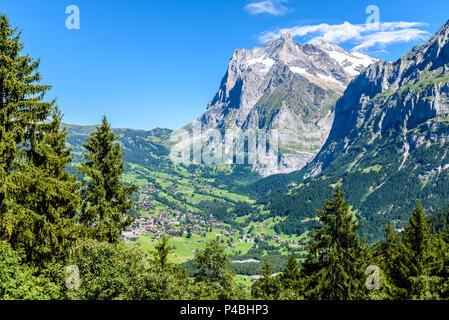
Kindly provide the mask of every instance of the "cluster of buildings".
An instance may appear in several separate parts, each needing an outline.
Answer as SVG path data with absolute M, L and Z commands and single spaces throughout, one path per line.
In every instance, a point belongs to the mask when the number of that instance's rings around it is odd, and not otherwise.
M 121 235 L 121 239 L 125 241 L 135 241 L 139 239 L 140 235 L 147 234 L 152 234 L 155 239 L 157 239 L 164 235 L 173 236 L 181 236 L 186 232 L 204 237 L 213 230 L 215 236 L 220 237 L 224 235 L 230 237 L 235 235 L 237 231 L 230 226 L 224 224 L 213 216 L 206 217 L 187 210 L 183 211 L 177 210 L 164 206 L 159 213 L 151 216 L 138 218 L 133 225 L 127 228 Z M 139 208 L 145 211 L 156 206 L 152 203 L 151 194 L 161 192 L 152 182 L 140 187 L 140 192 L 147 196 L 136 201 Z M 300 241 L 292 240 L 283 240 L 278 236 L 272 236 L 261 233 L 257 238 L 263 241 L 271 241 L 280 244 L 286 243 L 295 244 L 300 244 Z M 255 243 L 255 237 L 251 234 L 243 234 L 238 238 L 237 243 Z M 206 184 L 200 186 L 210 191 L 214 190 L 212 186 Z M 269 223 L 262 226 L 257 226 L 256 228 L 268 227 Z M 231 242 L 230 247 L 236 247 Z M 192 185 L 199 185 L 196 181 Z

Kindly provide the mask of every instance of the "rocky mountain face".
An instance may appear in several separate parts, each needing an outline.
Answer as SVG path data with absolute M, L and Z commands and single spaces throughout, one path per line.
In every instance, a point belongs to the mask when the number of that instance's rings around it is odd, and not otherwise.
M 229 130 L 236 129 L 275 129 L 279 131 L 280 163 L 259 163 L 254 165 L 254 169 L 265 176 L 281 172 L 289 172 L 301 169 L 312 159 L 321 148 L 328 136 L 334 117 L 333 108 L 337 99 L 341 96 L 350 81 L 375 60 L 359 53 L 350 53 L 338 46 L 322 42 L 310 44 L 297 44 L 288 33 L 272 40 L 262 47 L 256 47 L 250 50 L 244 49 L 235 50 L 218 92 L 209 104 L 206 112 L 198 118 L 204 132 L 211 129 Z
M 355 79 L 349 86 L 343 97 L 338 102 L 335 110 L 335 120 L 326 145 L 308 169 L 311 176 L 315 175 L 324 169 L 340 154 L 348 153 L 352 146 L 357 144 L 359 140 L 369 138 L 367 145 L 372 145 L 375 141 L 379 142 L 391 132 L 402 137 L 404 165 L 410 152 L 425 141 L 414 141 L 417 137 L 409 134 L 430 120 L 443 118 L 449 113 L 448 96 L 448 83 L 449 75 L 448 70 L 449 56 L 448 25 L 445 25 L 432 39 L 422 46 L 416 47 L 404 56 L 393 63 L 387 62 L 379 62 L 370 66 Z
M 449 21 L 424 45 L 416 47 L 395 62 L 378 62 L 365 69 L 348 87 L 335 106 L 335 119 L 327 141 L 315 159 L 285 183 L 299 184 L 290 188 L 289 193 L 270 202 L 273 209 L 281 202 L 291 201 L 293 211 L 286 224 L 311 213 L 320 206 L 323 197 L 330 196 L 332 187 L 340 181 L 354 209 L 362 220 L 369 239 L 374 240 L 382 236 L 386 224 L 390 219 L 400 230 L 419 198 L 429 214 L 436 211 L 449 201 L 449 25 Z

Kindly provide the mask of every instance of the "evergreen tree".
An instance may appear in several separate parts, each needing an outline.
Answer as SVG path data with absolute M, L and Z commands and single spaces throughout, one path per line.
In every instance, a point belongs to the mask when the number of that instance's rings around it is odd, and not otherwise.
M 404 290 L 402 289 L 404 285 L 402 282 L 408 272 L 408 266 L 403 263 L 400 258 L 405 249 L 401 239 L 392 225 L 390 220 L 385 230 L 385 240 L 377 244 L 374 249 L 373 256 L 376 265 L 380 266 L 382 283 L 381 286 L 381 293 L 377 293 L 377 296 L 386 299 L 393 299 L 404 296 Z
M 132 224 L 133 219 L 128 216 L 125 220 L 124 216 L 132 208 L 133 200 L 129 198 L 138 187 L 135 185 L 126 186 L 121 178 L 125 168 L 122 158 L 124 154 L 120 149 L 120 144 L 114 142 L 118 139 L 112 131 L 106 117 L 103 117 L 102 124 L 90 136 L 84 146 L 87 151 L 84 155 L 85 159 L 81 164 L 80 172 L 85 176 L 82 191 L 83 203 L 81 213 L 79 219 L 81 223 L 89 226 L 88 230 L 90 235 L 94 238 L 100 241 L 116 242 L 118 239 L 123 229 Z
M 200 282 L 212 283 L 214 282 L 218 283 L 222 283 L 223 277 L 223 270 L 225 270 L 230 262 L 230 258 L 225 254 L 224 247 L 220 245 L 218 241 L 212 240 L 206 244 L 206 248 L 202 251 L 195 253 L 195 260 L 198 266 L 198 271 L 195 276 L 195 281 Z
M 277 299 L 279 292 L 279 288 L 278 281 L 274 278 L 272 269 L 269 261 L 269 257 L 267 256 L 264 262 L 264 265 L 262 269 L 262 276 L 255 285 L 258 287 L 257 294 L 256 294 L 258 298 L 262 298 L 266 300 L 270 300 Z
M 55 283 L 43 275 L 36 276 L 31 268 L 27 265 L 22 263 L 23 256 L 19 253 L 12 250 L 10 244 L 2 241 L 0 241 L 0 300 L 50 300 L 61 299 L 61 288 Z
M 429 264 L 429 259 L 431 256 L 430 243 L 431 245 L 431 237 L 429 224 L 425 215 L 421 202 L 419 200 L 417 207 L 415 207 L 409 220 L 409 223 L 404 232 L 404 242 L 407 248 L 412 253 L 409 258 L 411 263 L 411 275 L 418 275 L 428 273 L 430 265 Z
M 405 249 L 401 256 L 401 260 L 402 264 L 407 265 L 408 269 L 404 288 L 407 293 L 407 298 L 428 299 L 437 298 L 438 283 L 442 280 L 436 276 L 441 270 L 443 266 L 443 261 L 437 251 L 435 246 L 437 239 L 432 237 L 430 230 L 430 226 L 421 203 L 419 200 L 417 207 L 413 211 L 408 224 L 404 231 L 404 245 Z
M 440 294 L 440 298 L 445 300 L 449 299 L 449 228 L 445 227 L 437 233 L 435 237 L 436 237 L 435 245 L 440 261 L 442 261 L 442 269 L 436 274 L 442 279 L 441 283 Z
M 280 283 L 283 289 L 290 289 L 299 292 L 300 288 L 300 270 L 294 254 L 291 254 L 288 259 L 287 263 L 282 273 L 279 278 Z
M 345 200 L 339 184 L 334 192 L 334 199 L 325 201 L 324 209 L 316 212 L 322 225 L 315 228 L 311 241 L 308 246 L 308 255 L 301 271 L 301 276 L 304 287 L 304 294 L 306 299 L 317 299 L 346 300 L 363 298 L 366 294 L 364 269 L 369 265 L 366 261 L 367 257 L 366 249 L 361 244 L 357 232 L 360 226 Z
M 444 277 L 444 267 L 446 252 L 446 246 L 441 233 L 433 236 L 430 231 L 430 226 L 421 203 L 420 201 L 417 206 L 413 211 L 408 224 L 404 231 L 398 234 L 390 222 L 387 226 L 386 231 L 386 238 L 382 243 L 378 244 L 375 250 L 375 255 L 382 269 L 385 273 L 386 283 L 383 290 L 385 295 L 392 299 L 435 299 L 439 297 L 441 289 L 441 278 Z
M 226 300 L 245 299 L 246 295 L 243 288 L 235 283 L 233 279 L 234 275 L 233 270 L 229 267 L 230 259 L 226 254 L 223 246 L 220 245 L 218 241 L 212 240 L 206 244 L 206 248 L 202 251 L 195 253 L 195 261 L 198 267 L 198 271 L 195 275 L 195 283 L 208 290 L 208 297 L 214 297 L 217 299 Z
M 175 248 L 169 244 L 169 238 L 165 235 L 164 235 L 155 246 L 155 251 L 153 252 L 154 260 L 155 265 L 156 265 L 161 268 L 161 270 L 171 269 L 172 265 L 168 262 L 168 256 L 170 252 Z
M 234 273 L 231 268 L 227 268 L 222 271 L 222 276 L 221 289 L 219 292 L 218 299 L 223 300 L 243 300 L 247 298 L 246 292 L 243 286 L 238 284 L 234 280 Z
M 0 15 L 0 197 L 0 238 L 9 242 L 14 249 L 24 249 L 26 254 L 24 261 L 39 264 L 64 255 L 71 242 L 76 236 L 74 219 L 79 203 L 77 179 L 66 171 L 66 166 L 71 162 L 70 151 L 65 144 L 66 134 L 61 128 L 61 117 L 54 100 L 49 102 L 44 101 L 46 93 L 50 90 L 50 86 L 40 84 L 41 77 L 38 71 L 40 61 L 32 59 L 29 55 L 20 55 L 25 45 L 20 42 L 21 33 L 11 27 L 6 15 Z

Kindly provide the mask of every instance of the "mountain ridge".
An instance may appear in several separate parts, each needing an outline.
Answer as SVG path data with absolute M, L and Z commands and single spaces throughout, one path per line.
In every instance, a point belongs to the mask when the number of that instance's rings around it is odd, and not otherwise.
M 449 60 L 449 43 L 448 39 L 449 29 L 449 20 L 430 40 L 421 46 L 416 46 L 405 55 L 394 62 L 381 61 L 370 66 L 364 71 L 349 85 L 345 94 L 336 104 L 336 118 L 329 134 L 329 138 L 313 162 L 319 162 L 325 152 L 327 144 L 343 137 L 347 137 L 351 135 L 350 131 L 359 126 L 367 120 L 358 118 L 358 114 L 365 111 L 371 100 L 376 98 L 390 98 L 394 92 L 405 91 L 408 87 L 420 85 L 419 81 L 432 78 L 433 74 L 427 75 L 442 67 L 441 73 L 446 74 Z M 392 110 L 376 123 L 383 131 L 402 120 L 406 121 L 405 126 L 408 130 L 433 117 L 449 112 L 448 106 L 437 99 L 427 99 L 415 108 L 411 109 L 404 106 Z M 429 56 L 433 53 L 442 53 L 445 58 L 446 65 L 441 65 L 440 54 L 429 61 Z M 438 93 L 438 88 L 429 88 L 428 97 Z M 443 47 L 446 51 L 441 51 L 440 46 L 434 47 L 441 39 L 445 40 Z M 323 169 L 315 167 L 312 176 Z M 330 160 L 321 160 L 325 166 Z
M 365 67 L 376 60 L 361 54 L 354 55 L 335 45 L 322 42 L 311 44 L 299 44 L 288 34 L 283 34 L 261 47 L 235 50 L 217 93 L 209 103 L 207 109 L 198 119 L 204 131 L 215 129 L 225 130 L 242 129 L 276 129 L 280 131 L 280 141 L 281 159 L 279 164 L 255 165 L 254 169 L 265 176 L 281 172 L 289 172 L 300 169 L 310 161 L 319 150 L 326 139 L 333 121 L 333 106 L 351 80 Z
M 436 212 L 445 205 L 449 196 L 449 156 L 449 26 L 447 22 L 432 38 L 423 45 L 415 47 L 395 62 L 378 62 L 368 67 L 350 83 L 344 94 L 336 103 L 335 118 L 326 143 L 313 160 L 301 170 L 286 176 L 272 177 L 275 186 L 276 180 L 282 180 L 278 191 L 261 201 L 276 215 L 288 217 L 281 227 L 284 232 L 295 232 L 296 220 L 310 217 L 319 206 L 323 197 L 329 197 L 335 184 L 340 182 L 357 215 L 364 223 L 363 230 L 371 241 L 379 240 L 388 221 L 392 221 L 396 228 L 401 229 L 417 201 L 421 199 L 428 213 Z M 256 183 L 259 188 L 268 182 L 263 180 Z

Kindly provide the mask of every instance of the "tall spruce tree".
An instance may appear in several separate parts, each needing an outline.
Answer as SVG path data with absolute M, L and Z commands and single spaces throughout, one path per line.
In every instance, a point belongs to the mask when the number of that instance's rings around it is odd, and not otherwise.
M 173 268 L 172 264 L 168 262 L 168 257 L 170 253 L 174 248 L 174 247 L 169 244 L 169 240 L 168 236 L 164 235 L 163 236 L 155 246 L 155 250 L 152 252 L 153 258 L 154 256 L 153 263 L 162 270 L 169 270 Z
M 282 273 L 279 278 L 280 283 L 283 289 L 289 289 L 297 291 L 299 294 L 300 286 L 300 270 L 294 254 L 291 254 L 289 257 L 285 267 Z
M 277 280 L 273 274 L 273 270 L 270 264 L 268 255 L 265 259 L 263 268 L 262 269 L 262 276 L 255 285 L 258 287 L 258 297 L 266 300 L 270 300 L 277 299 L 279 292 L 279 284 Z
M 115 142 L 118 138 L 112 131 L 106 117 L 103 117 L 102 123 L 88 138 L 84 146 L 87 151 L 84 155 L 85 159 L 81 164 L 80 172 L 84 175 L 83 187 L 81 192 L 83 199 L 83 203 L 81 213 L 79 218 L 80 222 L 88 226 L 88 234 L 99 241 L 117 242 L 122 231 L 134 221 L 131 217 L 124 218 L 133 205 L 133 199 L 129 199 L 137 187 L 135 184 L 127 186 L 122 179 L 122 175 L 125 169 L 125 166 L 122 159 L 124 154 L 120 149 L 120 144 Z
M 406 298 L 429 299 L 438 298 L 438 288 L 440 280 L 437 275 L 443 267 L 443 259 L 436 249 L 438 248 L 437 244 L 438 238 L 432 236 L 430 232 L 430 226 L 421 203 L 419 200 L 417 207 L 413 211 L 408 224 L 404 231 L 404 251 L 400 257 L 400 262 L 404 265 L 408 266 L 408 272 L 404 275 L 407 277 L 403 281 L 406 294 Z
M 206 248 L 203 250 L 195 253 L 195 262 L 197 267 L 197 271 L 194 277 L 195 279 L 195 283 L 200 287 L 202 292 L 207 292 L 208 298 L 215 297 L 215 299 L 225 300 L 246 299 L 246 294 L 244 288 L 234 282 L 233 278 L 235 274 L 230 265 L 231 260 L 225 252 L 225 248 L 216 240 L 211 241 L 206 243 Z
M 20 41 L 21 33 L 11 26 L 7 17 L 3 13 L 0 17 L 0 191 L 0 238 L 9 242 L 14 249 L 23 249 L 26 254 L 25 261 L 39 264 L 64 254 L 70 243 L 76 237 L 74 218 L 79 204 L 78 187 L 75 177 L 69 174 L 64 167 L 71 162 L 70 151 L 65 144 L 66 133 L 61 130 L 61 117 L 54 100 L 49 102 L 45 101 L 45 95 L 50 90 L 50 86 L 40 84 L 41 77 L 38 71 L 40 60 L 35 60 L 28 55 L 20 55 L 25 45 Z
M 404 243 L 412 254 L 409 256 L 410 260 L 411 275 L 418 275 L 428 273 L 431 267 L 430 260 L 432 255 L 430 246 L 431 242 L 430 226 L 424 213 L 424 209 L 420 200 L 417 206 L 413 211 L 408 224 L 404 231 Z
M 223 279 L 223 271 L 229 268 L 230 260 L 229 256 L 225 253 L 225 249 L 216 239 L 206 243 L 206 248 L 202 251 L 195 253 L 195 261 L 198 267 L 197 266 L 198 271 L 195 275 L 195 281 L 198 282 L 212 283 L 215 282 L 221 284 Z
M 369 265 L 366 260 L 367 255 L 366 250 L 359 239 L 357 231 L 361 227 L 359 223 L 346 202 L 340 184 L 334 190 L 334 199 L 326 200 L 323 211 L 317 211 L 318 217 L 322 225 L 315 228 L 311 241 L 308 246 L 308 255 L 301 271 L 301 276 L 304 288 L 305 299 L 332 300 L 347 300 L 363 298 L 366 293 L 364 269 Z
M 442 262 L 442 266 L 438 273 L 437 271 L 437 276 L 441 278 L 440 294 L 440 298 L 445 300 L 449 299 L 449 238 L 449 229 L 446 227 L 434 234 L 435 239 L 434 244 L 438 259 Z
M 390 220 L 385 230 L 385 239 L 381 242 L 376 244 L 373 251 L 373 257 L 375 261 L 375 264 L 379 266 L 383 276 L 380 293 L 378 293 L 378 296 L 382 296 L 386 299 L 391 299 L 402 298 L 407 295 L 403 288 L 404 286 L 403 280 L 405 279 L 409 269 L 408 265 L 401 260 L 401 256 L 405 250 L 406 250 L 403 243 L 402 244 L 401 237 L 398 235 Z

